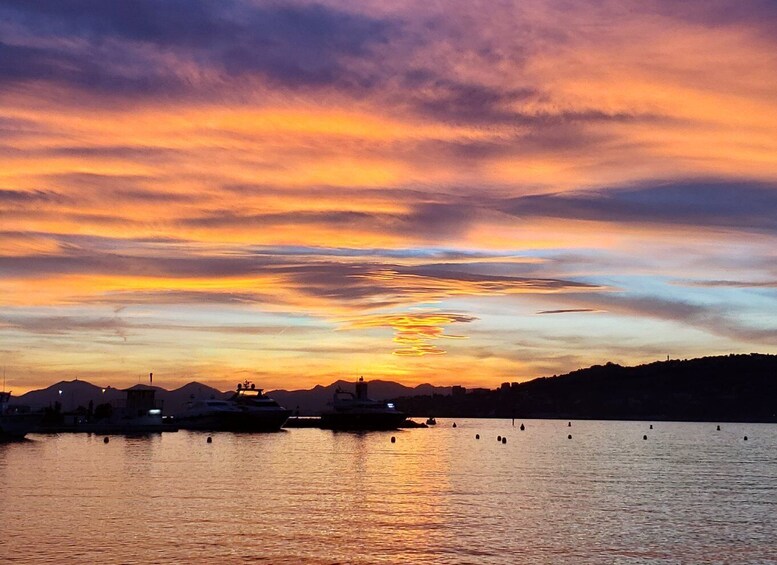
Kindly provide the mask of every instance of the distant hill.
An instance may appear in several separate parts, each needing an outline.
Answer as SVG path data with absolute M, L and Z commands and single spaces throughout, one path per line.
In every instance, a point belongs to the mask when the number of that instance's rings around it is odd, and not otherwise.
M 95 406 L 105 403 L 111 403 L 122 400 L 126 397 L 124 390 L 111 387 L 100 387 L 83 380 L 59 381 L 44 389 L 32 391 L 13 399 L 13 403 L 30 406 L 33 411 L 52 406 L 57 402 L 61 404 L 63 411 L 72 411 L 80 406 L 87 407 L 91 400 Z M 173 415 L 177 414 L 184 409 L 191 398 L 221 398 L 226 394 L 214 388 L 198 382 L 191 382 L 177 389 L 169 391 L 163 388 L 154 386 L 157 401 L 163 402 L 164 412 Z
M 76 409 L 80 405 L 87 406 L 91 400 L 95 405 L 111 402 L 126 396 L 121 389 L 110 387 L 100 387 L 85 381 L 76 379 L 71 381 L 61 381 L 41 390 L 31 391 L 14 399 L 14 403 L 30 406 L 34 410 L 52 406 L 58 401 L 62 406 L 63 410 L 68 411 Z
M 160 389 L 157 393 L 156 398 L 164 402 L 164 413 L 168 415 L 177 415 L 186 409 L 188 402 L 194 398 L 221 398 L 231 395 L 231 392 L 224 393 L 215 388 L 209 386 L 198 382 L 191 382 L 181 387 L 170 391 Z
M 512 383 L 494 391 L 446 397 L 415 396 L 394 399 L 400 409 L 417 416 L 462 417 L 547 418 L 704 421 L 777 422 L 777 355 L 750 354 L 709 357 L 689 360 L 673 360 L 630 367 L 610 363 L 590 367 L 559 376 L 541 378 L 521 383 Z
M 355 391 L 355 381 L 338 380 L 326 386 L 318 385 L 311 389 L 290 391 L 284 390 L 276 390 L 268 392 L 268 395 L 285 407 L 294 410 L 299 410 L 300 415 L 315 415 L 321 412 L 332 399 L 337 388 L 351 392 Z M 449 395 L 451 387 L 438 387 L 428 384 L 423 384 L 412 388 L 392 381 L 373 380 L 368 382 L 368 394 L 370 398 L 377 400 L 384 400 L 403 396 L 426 395 Z

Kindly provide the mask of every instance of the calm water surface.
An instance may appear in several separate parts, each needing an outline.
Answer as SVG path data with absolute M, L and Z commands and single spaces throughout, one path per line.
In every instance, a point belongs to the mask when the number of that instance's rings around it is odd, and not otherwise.
M 26 442 L 0 445 L 0 561 L 26 563 L 499 563 L 777 563 L 777 425 L 723 424 L 721 432 L 706 423 L 661 423 L 599 422 L 527 420 L 523 433 L 506 420 L 456 420 L 440 420 L 437 428 L 357 434 L 298 428 L 275 434 L 213 434 L 213 444 L 206 443 L 207 433 L 181 432 L 135 438 L 112 437 L 107 445 L 100 436 L 66 434 L 55 436 L 33 435 Z M 507 436 L 508 444 L 497 443 L 497 435 Z

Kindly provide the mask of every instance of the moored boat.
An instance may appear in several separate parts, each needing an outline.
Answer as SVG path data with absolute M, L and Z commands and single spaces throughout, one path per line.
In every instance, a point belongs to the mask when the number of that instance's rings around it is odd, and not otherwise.
M 25 406 L 15 406 L 10 404 L 11 392 L 0 392 L 0 441 L 10 441 L 23 439 L 25 435 L 33 430 L 41 421 L 43 415 L 30 412 L 29 408 Z
M 344 391 L 338 387 L 334 395 L 331 408 L 321 413 L 321 427 L 325 429 L 342 430 L 391 430 L 396 429 L 406 420 L 407 416 L 398 410 L 392 403 L 373 400 L 368 397 L 368 384 L 361 376 L 355 387 L 355 393 Z
M 238 385 L 237 389 L 229 399 L 193 399 L 182 414 L 175 420 L 181 428 L 196 430 L 220 431 L 257 432 L 279 431 L 291 414 L 291 411 L 281 406 L 274 400 L 266 395 L 252 383 L 247 381 Z

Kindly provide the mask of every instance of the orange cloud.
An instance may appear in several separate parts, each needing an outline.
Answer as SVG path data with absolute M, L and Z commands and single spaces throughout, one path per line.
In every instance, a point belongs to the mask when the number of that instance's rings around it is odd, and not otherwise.
M 464 336 L 458 336 L 445 334 L 445 327 L 452 324 L 461 323 L 469 323 L 476 320 L 475 317 L 461 314 L 438 312 L 421 312 L 417 313 L 376 315 L 357 318 L 347 321 L 347 329 L 392 328 L 395 333 L 393 341 L 403 346 L 394 350 L 394 355 L 407 356 L 441 355 L 447 352 L 429 341 L 445 338 L 450 339 L 464 339 Z

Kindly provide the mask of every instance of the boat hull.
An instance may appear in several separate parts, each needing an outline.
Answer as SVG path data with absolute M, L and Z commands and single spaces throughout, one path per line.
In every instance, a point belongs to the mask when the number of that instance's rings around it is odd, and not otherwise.
M 362 431 L 373 430 L 394 430 L 399 428 L 402 423 L 406 420 L 406 415 L 399 412 L 368 413 L 364 412 L 326 412 L 321 415 L 321 420 L 320 425 L 322 429 Z
M 5 414 L 0 417 L 0 441 L 10 441 L 23 439 L 27 434 L 35 429 L 42 420 L 42 416 L 38 414 L 27 413 L 21 414 Z
M 237 413 L 231 412 L 197 415 L 185 415 L 176 419 L 176 424 L 182 429 L 209 431 L 258 432 L 268 432 L 279 431 L 291 414 L 291 410 L 279 410 L 272 413 L 255 413 L 247 412 Z

